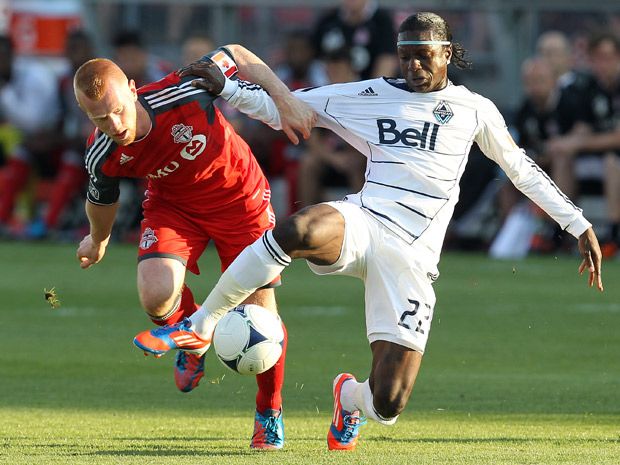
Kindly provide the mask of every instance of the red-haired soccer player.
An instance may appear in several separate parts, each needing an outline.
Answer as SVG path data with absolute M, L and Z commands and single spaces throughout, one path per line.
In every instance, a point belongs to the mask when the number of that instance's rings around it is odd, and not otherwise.
M 211 239 L 217 248 L 223 272 L 241 251 L 275 225 L 274 215 L 270 205 L 269 185 L 250 149 L 213 104 L 217 96 L 191 86 L 192 78 L 182 78 L 173 73 L 158 81 L 138 89 L 115 63 L 106 59 L 93 59 L 84 64 L 75 72 L 74 87 L 78 104 L 97 128 L 88 141 L 86 164 L 90 179 L 85 209 L 90 223 L 90 232 L 80 243 L 76 255 L 84 269 L 102 260 L 108 245 L 119 201 L 119 178 L 147 178 L 148 184 L 144 202 L 138 256 L 138 289 L 140 300 L 149 317 L 159 326 L 182 322 L 198 308 L 190 290 L 184 283 L 186 269 L 199 274 L 197 260 Z M 285 335 L 283 355 L 273 368 L 257 377 L 258 390 L 255 428 L 251 447 L 263 449 L 277 449 L 283 446 L 284 435 L 281 409 L 286 341 Z M 204 355 L 211 341 L 197 338 L 190 342 L 194 353 L 179 351 L 176 358 L 175 381 L 180 390 L 187 392 L 196 387 L 204 371 Z M 252 294 L 246 301 L 277 311 L 272 282 Z M 229 76 L 235 73 L 220 50 L 215 57 Z M 296 141 L 295 129 L 308 136 L 308 125 L 291 128 L 291 137 Z

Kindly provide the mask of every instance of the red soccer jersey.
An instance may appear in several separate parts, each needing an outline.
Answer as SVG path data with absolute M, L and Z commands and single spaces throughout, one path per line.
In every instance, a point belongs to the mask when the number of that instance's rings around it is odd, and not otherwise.
M 89 139 L 86 157 L 86 167 L 90 176 L 88 200 L 101 206 L 115 203 L 119 195 L 119 178 L 148 178 L 149 198 L 166 200 L 188 213 L 217 213 L 221 211 L 231 212 L 241 208 L 256 196 L 260 188 L 268 186 L 266 180 L 257 162 L 248 146 L 213 104 L 215 97 L 205 91 L 191 86 L 192 76 L 180 79 L 174 72 L 159 81 L 140 88 L 138 92 L 139 101 L 151 116 L 152 129 L 146 137 L 127 146 L 119 146 L 103 133 L 95 131 Z

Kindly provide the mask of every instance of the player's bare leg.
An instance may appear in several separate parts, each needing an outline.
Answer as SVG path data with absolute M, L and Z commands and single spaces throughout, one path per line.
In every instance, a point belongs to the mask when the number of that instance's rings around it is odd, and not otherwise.
M 224 314 L 244 301 L 257 290 L 276 279 L 293 258 L 306 258 L 316 264 L 332 264 L 338 259 L 344 236 L 344 219 L 339 211 L 328 205 L 322 204 L 306 208 L 277 226 L 274 231 L 268 231 L 259 239 L 245 249 L 241 253 L 222 275 L 216 286 L 201 307 L 182 328 L 172 328 L 164 335 L 153 334 L 149 331 L 142 332 L 134 338 L 134 343 L 143 350 L 160 356 L 171 349 L 179 349 L 192 352 L 207 349 L 217 322 Z M 257 294 L 255 298 L 268 298 L 263 294 Z M 270 308 L 265 301 L 265 307 Z
M 145 310 L 153 322 L 161 326 L 175 324 L 192 315 L 198 308 L 189 287 L 184 285 L 186 269 L 182 262 L 176 259 L 161 257 L 155 257 L 141 260 L 138 265 L 138 288 L 140 300 Z M 174 377 L 177 388 L 183 392 L 189 392 L 198 386 L 199 381 L 204 375 L 204 354 L 177 352 L 175 360 Z
M 141 304 L 150 318 L 157 324 L 167 324 L 179 322 L 183 317 L 171 318 L 178 312 L 181 301 L 181 296 L 186 270 L 185 266 L 179 260 L 163 257 L 154 257 L 138 262 L 137 279 L 138 291 Z
M 339 257 L 344 236 L 345 220 L 339 211 L 327 204 L 319 204 L 306 208 L 284 221 L 274 229 L 273 236 L 284 252 L 292 258 L 304 258 L 317 265 L 329 265 L 335 263 Z
M 374 411 L 381 419 L 389 420 L 397 417 L 405 407 L 411 394 L 421 363 L 423 355 L 419 352 L 395 343 L 384 341 L 376 341 L 371 344 L 373 359 L 369 382 L 369 386 L 372 393 L 373 402 L 372 406 Z M 366 413 L 369 418 L 374 417 Z
M 369 380 L 359 383 L 352 374 L 344 373 L 338 375 L 334 381 L 334 414 L 332 424 L 328 433 L 328 448 L 332 450 L 352 450 L 356 447 L 359 434 L 359 427 L 364 423 L 361 414 L 384 425 L 393 425 L 407 403 L 412 391 L 422 359 L 421 353 L 395 343 L 384 341 L 376 341 L 371 344 L 373 359 Z
M 248 304 L 253 304 L 261 306 L 269 310 L 274 313 L 277 313 L 277 308 L 274 289 L 272 288 L 267 288 L 265 289 L 258 289 L 247 298 L 241 303 Z

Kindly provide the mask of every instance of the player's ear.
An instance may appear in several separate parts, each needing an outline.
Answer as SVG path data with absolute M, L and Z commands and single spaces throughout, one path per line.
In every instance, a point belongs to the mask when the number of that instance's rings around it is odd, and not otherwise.
M 128 84 L 131 92 L 133 96 L 133 100 L 136 101 L 137 101 L 137 90 L 135 82 L 133 79 L 130 79 Z
M 447 46 L 446 49 L 445 54 L 446 52 L 446 60 L 448 64 L 451 62 L 453 51 L 451 46 Z

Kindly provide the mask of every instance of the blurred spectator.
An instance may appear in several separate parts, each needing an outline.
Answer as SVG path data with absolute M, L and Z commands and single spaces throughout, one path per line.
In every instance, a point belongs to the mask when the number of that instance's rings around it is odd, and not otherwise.
M 50 189 L 47 201 L 45 214 L 31 224 L 26 232 L 30 238 L 41 238 L 47 236 L 50 232 L 58 229 L 61 216 L 70 202 L 85 189 L 87 178 L 84 162 L 85 143 L 94 126 L 78 107 L 73 90 L 73 76 L 75 72 L 82 64 L 95 56 L 93 43 L 91 37 L 83 30 L 74 30 L 66 37 L 65 54 L 69 66 L 66 72 L 59 78 L 59 88 L 62 128 L 62 152 L 57 172 Z M 76 227 L 80 221 L 74 217 L 71 226 Z
M 138 88 L 139 87 L 151 82 L 157 81 L 174 70 L 173 65 L 149 53 L 143 45 L 139 32 L 130 30 L 126 30 L 118 33 L 113 39 L 114 55 L 114 60 L 130 79 L 134 79 Z
M 314 42 L 321 58 L 326 54 L 346 47 L 351 50 L 353 66 L 361 79 L 384 76 L 392 76 L 396 73 L 398 64 L 395 52 L 394 43 L 396 35 L 392 18 L 389 12 L 378 7 L 377 2 L 372 0 L 341 0 L 340 7 L 321 17 L 315 27 L 314 36 Z
M 307 31 L 295 30 L 287 34 L 284 50 L 284 62 L 277 66 L 275 71 L 278 76 L 290 89 L 294 90 L 306 87 L 324 85 L 329 81 L 324 67 L 321 62 L 316 60 L 316 52 L 310 35 Z
M 573 105 L 575 101 L 582 98 L 588 87 L 592 85 L 592 77 L 588 71 L 576 68 L 574 54 L 569 39 L 564 33 L 557 31 L 549 31 L 544 33 L 538 38 L 536 46 L 537 54 L 546 60 L 551 67 L 557 80 L 557 85 L 562 95 L 562 99 L 573 99 Z M 575 122 L 574 115 L 573 122 Z
M 53 173 L 59 154 L 60 140 L 57 134 L 59 107 L 57 87 L 52 72 L 43 65 L 15 57 L 13 45 L 8 37 L 0 35 L 0 120 L 18 130 L 22 140 L 12 148 L 8 161 L 1 174 L 0 185 L 0 228 L 6 232 L 12 219 L 14 204 L 18 195 L 26 186 L 29 180 L 32 166 L 36 166 L 40 174 L 47 176 Z
M 359 73 L 355 69 L 352 62 L 351 50 L 347 47 L 343 47 L 343 48 L 332 51 L 324 55 L 323 60 L 326 73 L 330 84 L 350 82 L 356 81 L 360 79 Z
M 19 130 L 6 119 L 2 112 L 0 112 L 0 167 L 4 166 L 8 161 L 9 156 L 14 150 L 21 139 L 21 134 Z M 7 82 L 11 81 L 12 67 L 12 47 L 7 38 L 0 37 L 0 89 Z M 2 195 L 2 184 L 0 184 L 0 198 Z
M 607 201 L 609 229 L 607 238 L 602 243 L 603 254 L 610 257 L 617 252 L 620 245 L 620 127 L 617 122 L 620 118 L 620 41 L 615 35 L 607 33 L 599 33 L 591 38 L 588 50 L 591 69 L 595 79 L 592 84 L 586 91 L 583 100 L 583 108 L 579 113 L 580 119 L 589 126 L 590 131 L 577 133 L 550 141 L 547 150 L 563 169 L 563 174 L 571 187 L 576 191 L 575 171 L 572 164 L 578 154 L 595 154 L 603 160 L 603 177 L 604 193 Z M 570 197 L 571 191 L 565 191 Z
M 570 133 L 581 134 L 589 131 L 589 127 L 584 118 L 584 100 L 593 84 L 592 77 L 587 73 L 573 69 L 573 55 L 568 38 L 562 33 L 558 31 L 548 31 L 540 36 L 537 42 L 537 51 L 550 65 L 557 79 L 558 92 L 557 97 L 558 103 L 561 107 L 557 112 L 562 124 L 561 130 L 552 133 L 548 133 L 544 140 Z M 576 182 L 572 157 L 566 157 L 561 152 L 549 151 L 550 174 L 562 191 L 572 198 L 576 195 Z
M 573 69 L 573 58 L 570 44 L 566 35 L 558 31 L 547 31 L 538 38 L 536 45 L 537 54 L 546 60 L 549 64 L 557 79 L 561 79 L 570 74 Z
M 566 121 L 568 115 L 559 110 L 559 100 L 558 73 L 550 61 L 540 56 L 524 60 L 521 69 L 521 78 L 525 97 L 516 115 L 514 128 L 519 146 L 544 169 L 548 167 L 548 159 L 544 149 L 544 144 L 550 137 L 565 133 L 570 129 L 570 122 Z M 496 258 L 517 258 L 526 255 L 532 245 L 534 235 L 538 228 L 534 205 L 530 202 L 510 183 L 506 182 L 499 191 L 498 201 L 502 226 L 490 248 L 491 255 Z M 555 237 L 551 231 L 550 240 Z M 539 210 L 537 215 L 544 215 Z M 553 249 L 555 244 L 548 247 Z M 536 244 L 536 249 L 541 246 Z
M 340 192 L 331 196 L 329 190 L 335 188 L 345 193 L 358 192 L 363 186 L 366 161 L 365 157 L 352 147 L 330 131 L 315 128 L 307 142 L 305 151 L 301 154 L 298 171 L 298 196 L 300 208 L 341 197 Z M 353 67 L 349 48 L 331 51 L 324 57 L 326 70 L 331 83 L 341 83 L 359 80 L 359 76 Z
M 208 35 L 199 33 L 192 33 L 184 41 L 181 48 L 181 65 L 183 66 L 198 60 L 215 48 L 215 44 Z
M 522 64 L 522 81 L 524 93 L 524 100 L 516 114 L 514 127 L 518 143 L 537 164 L 548 172 L 560 188 L 574 193 L 564 171 L 568 166 L 566 157 L 561 157 L 558 163 L 556 153 L 548 150 L 547 141 L 569 134 L 580 134 L 587 130 L 579 115 L 583 107 L 582 101 L 584 90 L 590 81 L 585 75 L 573 71 L 570 66 L 568 42 L 560 33 L 550 33 L 541 37 L 538 50 L 544 53 L 540 56 L 528 59 Z M 491 254 L 496 257 L 516 257 L 525 255 L 528 251 L 543 252 L 555 251 L 563 245 L 564 234 L 558 225 L 530 202 L 524 199 L 511 184 L 505 184 L 499 194 L 500 212 L 504 223 L 491 247 Z M 558 58 L 555 53 L 562 55 Z M 572 176 L 572 169 L 568 173 Z

